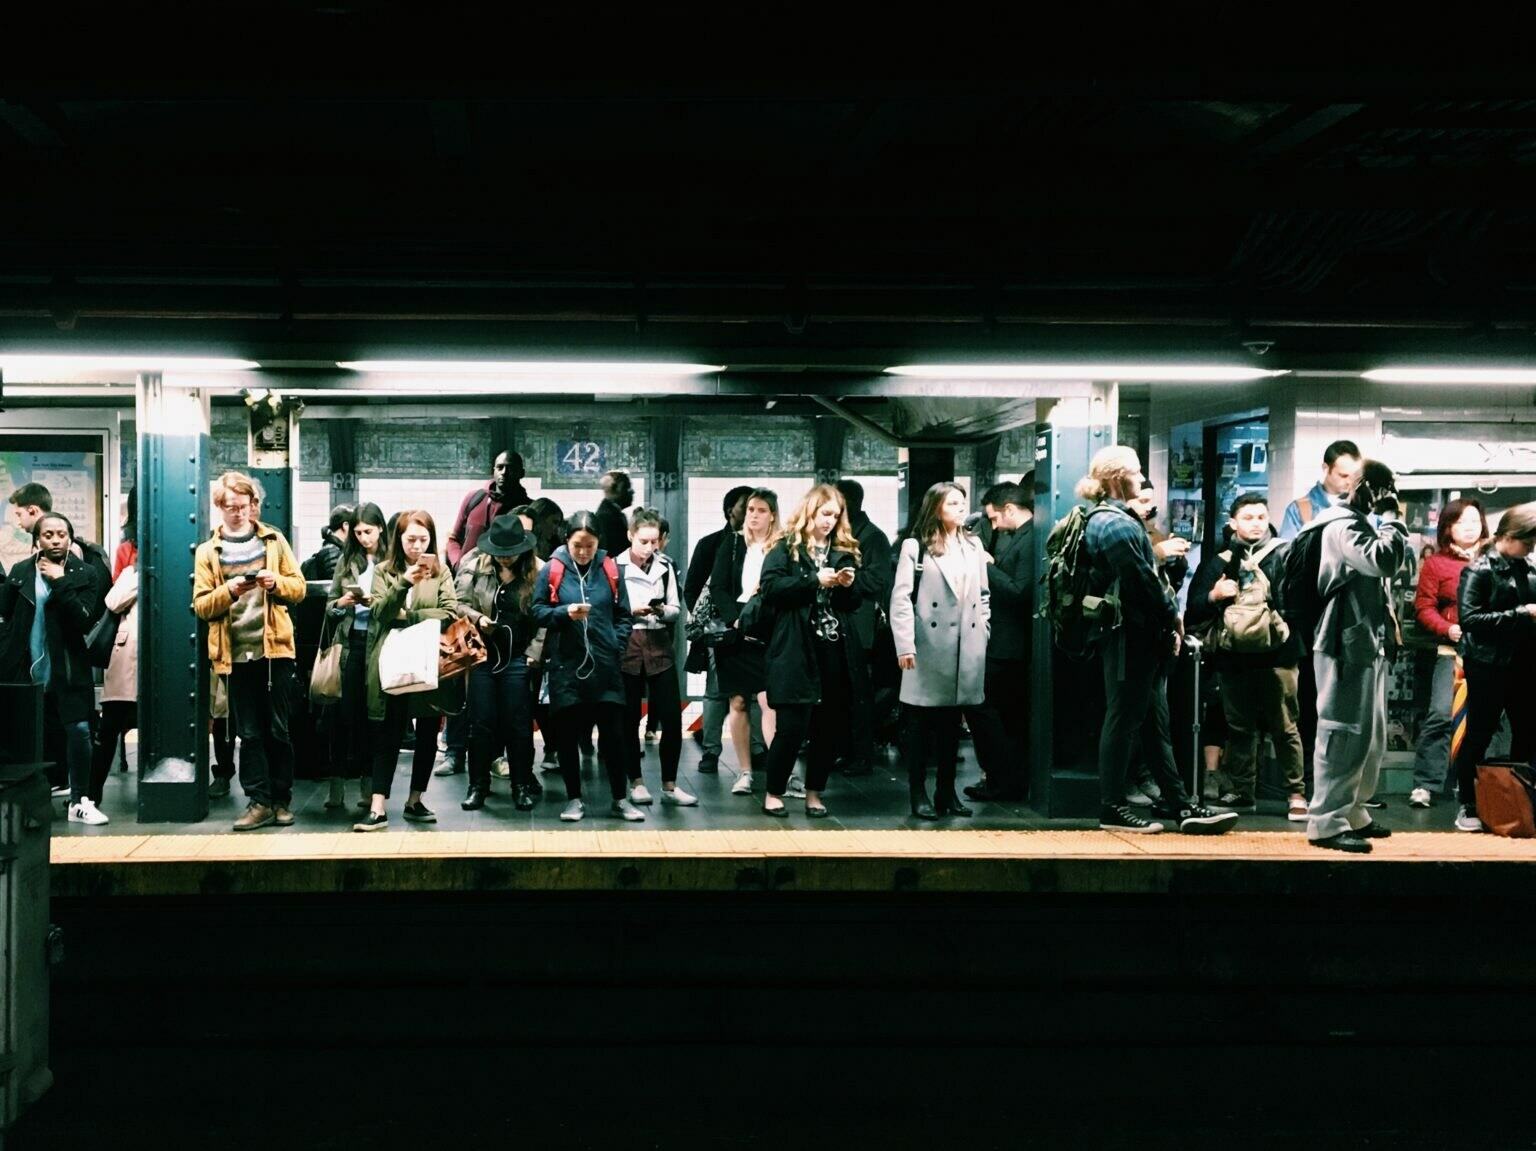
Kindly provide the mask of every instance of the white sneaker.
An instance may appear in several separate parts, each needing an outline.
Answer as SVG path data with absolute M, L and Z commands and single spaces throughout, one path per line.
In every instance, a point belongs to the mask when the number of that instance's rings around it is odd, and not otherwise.
M 732 794 L 741 795 L 747 795 L 752 793 L 752 773 L 749 771 L 741 774 L 731 790 Z
M 1462 832 L 1469 832 L 1473 833 L 1484 832 L 1486 828 L 1474 810 L 1462 805 L 1459 810 L 1454 822 L 1455 830 Z
M 70 805 L 68 812 L 68 821 L 97 826 L 109 823 L 108 817 L 99 810 L 91 799 L 83 797 L 79 801 Z
M 1161 794 L 1155 785 L 1149 782 L 1145 785 L 1132 784 L 1128 785 L 1125 798 L 1127 803 L 1139 807 L 1150 807 Z
M 697 797 L 677 786 L 670 790 L 664 789 L 661 794 L 663 804 L 670 804 L 687 807 L 698 805 Z
M 51 798 L 68 797 L 71 793 L 71 787 L 67 784 L 62 785 L 51 787 Z
M 494 777 L 501 778 L 510 778 L 511 773 L 509 763 L 506 757 L 502 756 L 497 758 L 493 763 L 492 769 Z
M 561 812 L 559 818 L 563 821 L 571 822 L 580 821 L 584 816 L 584 805 L 580 797 L 569 801 Z
M 785 790 L 785 797 L 792 798 L 804 798 L 806 794 L 804 783 L 802 779 L 795 775 L 791 775 Z
M 626 821 L 637 822 L 645 820 L 646 816 L 627 799 L 623 799 L 613 802 L 611 809 L 611 814 Z
M 642 782 L 634 784 L 630 789 L 629 799 L 634 805 L 650 805 L 653 801 L 652 795 Z
M 1410 807 L 1423 808 L 1429 808 L 1432 802 L 1430 792 L 1425 788 L 1420 787 L 1412 790 L 1410 794 L 1408 802 Z

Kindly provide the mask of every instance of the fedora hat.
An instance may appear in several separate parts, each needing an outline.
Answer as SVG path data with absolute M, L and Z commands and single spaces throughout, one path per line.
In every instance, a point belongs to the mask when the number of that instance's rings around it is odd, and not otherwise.
M 477 550 L 485 555 L 498 558 L 512 558 L 533 550 L 535 541 L 524 529 L 518 515 L 507 513 L 496 517 L 477 541 Z

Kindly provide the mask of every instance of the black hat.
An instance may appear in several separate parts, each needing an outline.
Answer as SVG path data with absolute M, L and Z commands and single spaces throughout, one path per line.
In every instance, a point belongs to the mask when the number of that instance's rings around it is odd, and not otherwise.
M 512 558 L 533 550 L 535 541 L 524 529 L 518 516 L 509 513 L 497 516 L 477 541 L 477 550 L 486 555 L 498 558 Z

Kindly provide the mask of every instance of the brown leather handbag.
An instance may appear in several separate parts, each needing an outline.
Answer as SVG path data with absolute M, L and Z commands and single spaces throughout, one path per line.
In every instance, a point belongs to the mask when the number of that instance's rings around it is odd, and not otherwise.
M 1536 772 L 1530 765 L 1516 761 L 1493 761 L 1478 765 L 1476 776 L 1476 805 L 1478 817 L 1493 834 L 1513 838 L 1536 838 L 1536 819 L 1533 815 L 1533 794 L 1536 790 Z
M 467 619 L 460 617 L 454 619 L 445 626 L 441 635 L 439 649 L 439 683 L 467 674 L 470 669 L 488 659 L 487 647 L 478 629 Z

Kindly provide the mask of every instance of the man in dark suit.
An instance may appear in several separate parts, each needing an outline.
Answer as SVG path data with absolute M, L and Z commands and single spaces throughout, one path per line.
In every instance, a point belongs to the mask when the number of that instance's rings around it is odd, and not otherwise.
M 711 577 L 719 547 L 729 536 L 741 530 L 751 486 L 738 486 L 725 493 L 722 507 L 725 523 L 722 528 L 703 537 L 696 544 L 686 572 L 684 594 L 688 610 L 692 612 Z M 685 670 L 708 673 L 700 733 L 703 753 L 697 770 L 706 774 L 716 774 L 722 745 L 722 727 L 729 710 L 729 698 L 720 695 L 709 647 L 695 641 L 690 650 Z M 753 754 L 766 749 L 761 734 L 760 710 L 755 700 L 749 705 Z
M 994 486 L 982 497 L 983 508 L 994 531 L 993 562 L 988 574 L 991 596 L 990 634 L 987 653 L 985 703 L 967 715 L 985 780 L 965 788 L 966 795 L 977 800 L 1022 800 L 1028 795 L 1027 759 L 1031 700 L 1030 665 L 1035 578 L 1033 527 L 1033 473 L 1028 473 L 1020 484 L 1004 483 Z
M 626 472 L 616 470 L 605 473 L 600 482 L 604 498 L 595 511 L 599 530 L 599 546 L 615 560 L 629 548 L 629 521 L 626 511 L 634 502 L 634 493 L 630 477 Z
M 849 662 L 855 678 L 852 687 L 852 738 L 848 753 L 840 767 L 846 775 L 865 775 L 873 773 L 874 741 L 877 724 L 874 683 L 870 675 L 870 657 L 876 642 L 881 611 L 890 599 L 894 569 L 889 539 L 863 510 L 864 488 L 855 481 L 844 479 L 835 486 L 844 497 L 850 527 L 859 546 L 860 560 L 853 590 L 862 598 L 852 617 L 851 640 L 859 645 L 865 658 Z

